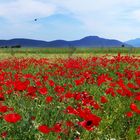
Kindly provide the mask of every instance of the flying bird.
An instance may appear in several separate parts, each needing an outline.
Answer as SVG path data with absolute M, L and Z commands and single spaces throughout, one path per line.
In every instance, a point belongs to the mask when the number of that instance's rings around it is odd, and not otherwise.
M 37 17 L 36 19 L 33 20 L 36 21 L 37 21 Z

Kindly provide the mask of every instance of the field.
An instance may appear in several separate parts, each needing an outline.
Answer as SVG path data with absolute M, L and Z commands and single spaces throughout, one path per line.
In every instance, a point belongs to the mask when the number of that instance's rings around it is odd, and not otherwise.
M 41 58 L 39 57 L 52 58 L 59 58 L 57 57 L 63 58 L 61 57 L 66 58 L 72 56 L 86 57 L 93 56 L 101 56 L 107 54 L 112 56 L 113 55 L 118 55 L 116 54 L 121 53 L 123 55 L 135 55 L 135 56 L 140 54 L 140 49 L 138 48 L 46 48 L 18 48 L 20 49 L 12 48 L 3 48 L 1 49 L 0 50 L 0 58 L 7 58 L 12 56 L 19 57 L 36 57 Z
M 1 49 L 0 52 L 0 127 L 0 139 L 15 140 L 140 140 L 140 61 L 139 57 L 140 49 L 134 48 L 117 48 L 75 49 L 71 48 L 65 49 Z

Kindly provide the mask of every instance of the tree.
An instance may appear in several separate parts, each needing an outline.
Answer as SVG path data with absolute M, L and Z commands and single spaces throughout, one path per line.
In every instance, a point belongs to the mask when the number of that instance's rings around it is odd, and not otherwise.
M 11 46 L 11 48 L 21 48 L 21 45 L 13 45 L 15 46 Z

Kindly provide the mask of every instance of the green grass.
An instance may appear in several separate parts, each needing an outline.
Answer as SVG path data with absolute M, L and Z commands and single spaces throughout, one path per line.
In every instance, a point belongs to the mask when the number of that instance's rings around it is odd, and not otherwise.
M 18 48 L 20 49 L 14 48 L 1 48 L 0 51 L 0 53 L 12 53 L 10 52 L 19 53 L 28 53 L 26 54 L 30 53 L 28 54 L 33 53 L 37 54 L 39 53 L 52 54 L 52 53 L 56 54 L 59 53 L 57 54 L 64 53 L 71 53 L 71 50 L 73 49 L 69 48 Z M 73 53 L 95 53 L 93 54 L 100 53 L 119 53 L 117 52 L 124 53 L 140 53 L 140 48 L 76 48 L 76 51 Z
M 12 56 L 19 57 L 37 57 L 56 58 L 66 58 L 72 56 L 88 57 L 91 56 L 101 56 L 107 54 L 112 56 L 113 55 L 117 55 L 115 54 L 121 53 L 123 55 L 139 55 L 140 53 L 140 48 L 76 48 L 76 50 L 72 50 L 71 48 L 18 48 L 20 49 L 14 48 L 1 48 L 0 51 L 0 58 L 8 58 Z

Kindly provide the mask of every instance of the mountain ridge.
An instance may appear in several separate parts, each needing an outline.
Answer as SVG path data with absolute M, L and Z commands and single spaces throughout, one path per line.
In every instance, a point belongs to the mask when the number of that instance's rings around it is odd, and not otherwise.
M 33 39 L 21 38 L 16 38 L 8 40 L 0 40 L 0 46 L 4 46 L 21 45 L 23 47 L 58 47 L 56 48 L 63 47 L 68 47 L 72 46 L 77 47 L 121 47 L 121 45 L 129 46 L 128 44 L 115 39 L 109 39 L 103 38 L 96 36 L 87 36 L 78 40 L 74 40 L 70 41 L 59 39 L 60 40 L 46 41 Z
M 140 38 L 135 38 L 137 39 L 133 39 L 126 41 L 124 42 L 127 43 L 135 47 L 140 47 Z

